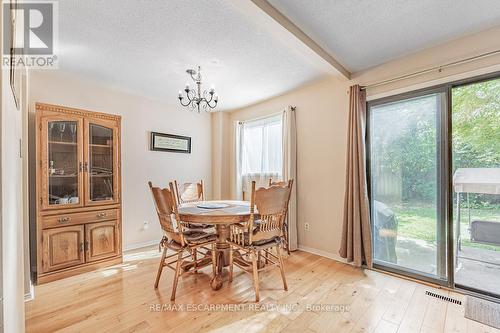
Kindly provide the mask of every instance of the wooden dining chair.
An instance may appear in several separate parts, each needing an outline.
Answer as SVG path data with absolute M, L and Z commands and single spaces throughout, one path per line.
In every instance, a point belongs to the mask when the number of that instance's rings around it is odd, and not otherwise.
M 169 182 L 169 188 L 164 188 L 154 187 L 151 182 L 148 182 L 154 201 L 160 224 L 164 234 L 159 246 L 163 250 L 154 286 L 157 290 L 163 268 L 168 267 L 175 271 L 171 297 L 171 301 L 175 300 L 175 297 L 179 276 L 193 268 L 193 272 L 197 272 L 197 269 L 207 266 L 212 263 L 212 272 L 215 277 L 216 270 L 216 253 L 215 248 L 216 234 L 197 229 L 195 230 L 189 229 L 179 218 L 173 183 Z M 167 257 L 168 249 L 175 252 Z M 197 254 L 202 254 L 203 258 L 197 259 Z M 211 259 L 207 260 L 208 254 L 211 254 Z M 189 258 L 191 261 L 184 261 Z M 189 255 L 184 255 L 186 251 Z
M 274 186 L 267 188 L 263 188 L 255 189 L 255 182 L 252 182 L 252 188 L 250 206 L 250 217 L 247 222 L 239 224 L 234 224 L 230 226 L 230 237 L 229 241 L 230 246 L 229 263 L 230 267 L 229 280 L 231 282 L 233 278 L 233 265 L 237 266 L 246 272 L 252 274 L 255 292 L 255 301 L 259 302 L 259 272 L 276 266 L 280 268 L 283 285 L 285 290 L 288 290 L 281 251 L 283 239 L 283 225 L 286 214 L 287 206 L 293 184 L 293 180 L 289 180 L 286 186 Z M 267 258 L 265 264 L 261 265 L 259 258 L 262 251 Z M 251 263 L 244 259 L 244 257 L 251 257 Z M 274 248 L 276 251 L 276 255 L 269 251 Z
M 179 204 L 195 202 L 202 201 L 204 200 L 204 187 L 203 180 L 199 180 L 201 181 L 196 183 L 188 182 L 184 183 L 180 186 L 175 179 L 174 182 L 176 193 L 177 203 Z
M 199 180 L 201 181 L 196 183 L 187 182 L 179 186 L 178 182 L 174 179 L 174 187 L 176 200 L 178 205 L 189 203 L 193 203 L 200 202 L 204 200 L 204 187 L 203 180 Z M 194 229 L 203 229 L 207 230 L 213 228 L 213 226 L 208 224 L 189 224 L 188 227 Z
M 285 220 L 283 224 L 283 228 L 284 240 L 283 244 L 284 248 L 287 252 L 288 255 L 290 255 L 289 239 L 288 234 L 288 230 L 289 230 L 288 226 L 288 222 L 287 215 L 286 217 L 285 215 Z M 276 186 L 287 186 L 289 182 L 285 181 L 273 181 L 271 177 L 269 180 L 269 187 Z M 288 216 L 288 207 L 289 199 L 287 202 L 287 214 Z M 291 196 L 291 191 L 290 194 Z

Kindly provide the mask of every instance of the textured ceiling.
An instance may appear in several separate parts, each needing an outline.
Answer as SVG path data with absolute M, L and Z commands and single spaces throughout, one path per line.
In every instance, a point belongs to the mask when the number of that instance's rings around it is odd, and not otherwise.
M 234 109 L 278 95 L 336 71 L 249 0 L 59 0 L 59 69 L 116 88 L 167 102 L 178 107 L 177 95 L 187 82 L 192 83 L 185 70 L 201 64 L 206 89 L 214 84 L 220 97 L 219 110 Z M 350 71 L 356 72 L 449 40 L 500 24 L 500 0 L 268 0 Z
M 500 24 L 500 0 L 494 0 L 306 0 L 268 0 L 272 5 L 291 20 L 350 71 L 357 72 L 444 42 Z
M 319 78 L 329 71 L 328 65 L 318 65 L 317 56 L 298 49 L 281 32 L 275 33 L 275 22 L 248 0 L 150 0 L 146 1 L 130 0 L 59 0 L 59 68 L 63 71 L 94 80 L 115 88 L 177 104 L 178 91 L 188 82 L 193 85 L 185 70 L 201 64 L 206 90 L 214 83 L 220 99 L 219 110 L 238 108 L 279 94 Z

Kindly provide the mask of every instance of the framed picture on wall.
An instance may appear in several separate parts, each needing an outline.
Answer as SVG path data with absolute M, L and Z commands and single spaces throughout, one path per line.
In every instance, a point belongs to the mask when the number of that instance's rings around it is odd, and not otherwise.
M 153 151 L 163 151 L 170 152 L 187 153 L 191 153 L 191 137 L 169 134 L 160 133 L 156 132 L 151 132 L 150 141 L 150 149 Z

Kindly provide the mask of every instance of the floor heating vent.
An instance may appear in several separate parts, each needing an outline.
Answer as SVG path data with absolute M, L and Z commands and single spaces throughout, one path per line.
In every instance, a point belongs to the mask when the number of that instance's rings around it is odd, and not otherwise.
M 449 302 L 460 305 L 463 303 L 459 300 L 455 299 L 445 296 L 441 295 L 428 291 L 426 291 L 426 295 L 433 297 Z

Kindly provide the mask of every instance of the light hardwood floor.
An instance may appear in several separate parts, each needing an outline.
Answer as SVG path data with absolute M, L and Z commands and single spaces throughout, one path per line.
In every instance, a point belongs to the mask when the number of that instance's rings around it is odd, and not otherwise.
M 261 303 L 267 306 L 269 311 L 248 308 L 244 311 L 188 311 L 193 304 L 243 304 L 249 307 L 253 305 L 254 296 L 251 277 L 235 268 L 235 277 L 232 284 L 226 283 L 220 291 L 212 291 L 209 286 L 211 268 L 206 266 L 198 275 L 184 275 L 180 280 L 175 303 L 169 301 L 173 271 L 164 270 L 158 291 L 154 291 L 153 286 L 160 254 L 153 247 L 125 253 L 123 264 L 35 287 L 35 300 L 26 303 L 26 326 L 28 332 L 176 332 L 180 333 L 189 332 L 354 332 L 500 332 L 500 331 L 464 318 L 462 306 L 442 301 L 425 295 L 426 290 L 464 300 L 463 296 L 457 293 L 437 289 L 381 273 L 356 269 L 351 266 L 301 251 L 295 252 L 285 259 L 285 267 L 289 288 L 288 292 L 283 290 L 279 269 L 261 273 Z M 308 310 L 307 305 L 347 305 L 349 311 L 334 312 L 316 307 Z M 174 303 L 178 308 L 176 312 L 173 308 Z

